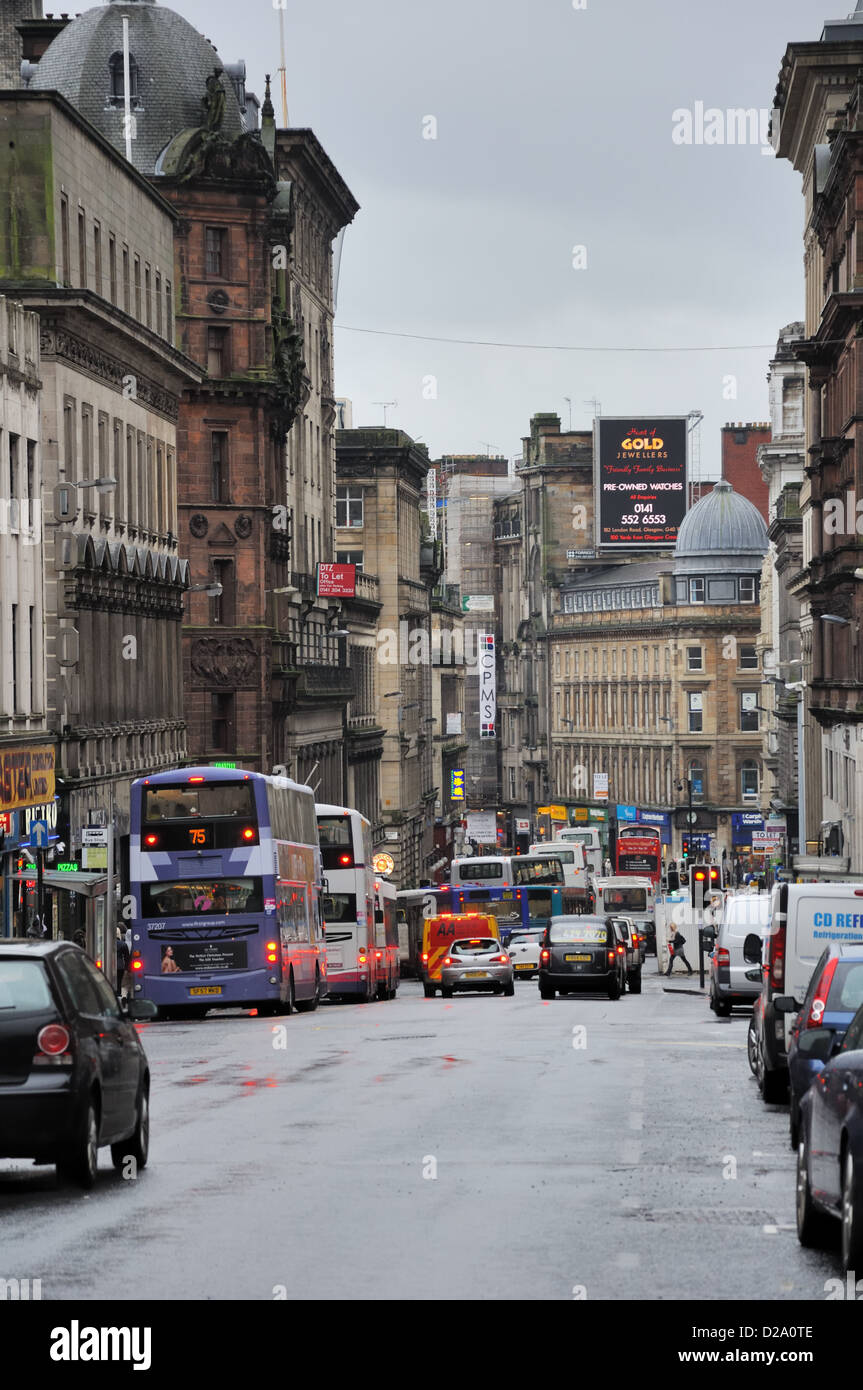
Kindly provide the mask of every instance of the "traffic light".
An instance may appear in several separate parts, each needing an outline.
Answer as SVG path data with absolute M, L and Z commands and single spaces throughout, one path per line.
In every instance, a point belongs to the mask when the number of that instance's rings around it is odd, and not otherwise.
M 704 904 L 705 889 L 709 882 L 709 866 L 702 864 L 692 865 L 690 873 L 690 886 L 691 904 L 693 908 L 702 909 Z
M 717 889 L 721 890 L 722 887 L 720 866 L 715 865 L 711 865 L 709 869 L 709 881 L 711 889 Z
M 684 834 L 682 837 L 682 857 L 686 860 L 688 860 L 690 849 L 689 835 Z

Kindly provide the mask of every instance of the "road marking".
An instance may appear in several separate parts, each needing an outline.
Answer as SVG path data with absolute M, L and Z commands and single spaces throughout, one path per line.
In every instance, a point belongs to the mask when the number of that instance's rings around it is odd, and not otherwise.
M 642 1046 L 647 1045 L 653 1046 L 660 1045 L 667 1046 L 698 1047 L 730 1048 L 740 1050 L 746 1050 L 746 1043 L 688 1041 L 675 1039 L 644 1039 L 626 1038 L 621 1041 L 625 1044 Z

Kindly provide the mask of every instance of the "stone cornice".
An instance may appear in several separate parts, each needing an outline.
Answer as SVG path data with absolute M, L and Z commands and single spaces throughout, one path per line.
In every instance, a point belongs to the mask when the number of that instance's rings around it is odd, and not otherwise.
M 57 359 L 67 362 L 76 369 L 97 380 L 103 381 L 120 395 L 124 393 L 124 381 L 131 377 L 135 378 L 136 400 L 175 425 L 179 415 L 179 396 L 166 391 L 151 379 L 131 370 L 128 365 L 103 349 L 95 346 L 51 320 L 44 320 L 41 326 L 40 343 L 43 359 Z

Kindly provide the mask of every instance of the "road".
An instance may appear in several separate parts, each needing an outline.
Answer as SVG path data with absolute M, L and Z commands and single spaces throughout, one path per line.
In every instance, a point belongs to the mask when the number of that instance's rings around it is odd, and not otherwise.
M 794 1232 L 794 1160 L 787 1141 L 787 1111 L 763 1107 L 745 1059 L 746 1015 L 716 1021 L 702 996 L 664 993 L 662 979 L 650 973 L 642 996 L 566 998 L 543 1004 L 533 982 L 519 981 L 514 999 L 473 996 L 426 1000 L 414 982 L 404 982 L 394 1003 L 323 1005 L 317 1012 L 279 1020 L 218 1013 L 201 1022 L 142 1025 L 153 1077 L 151 1163 L 133 1182 L 116 1176 L 103 1149 L 99 1179 L 91 1195 L 58 1185 L 52 1169 L 0 1162 L 1 1277 L 42 1278 L 42 1298 L 258 1299 L 358 1298 L 691 1299 L 824 1300 L 826 1281 L 839 1273 L 833 1256 L 801 1251 Z

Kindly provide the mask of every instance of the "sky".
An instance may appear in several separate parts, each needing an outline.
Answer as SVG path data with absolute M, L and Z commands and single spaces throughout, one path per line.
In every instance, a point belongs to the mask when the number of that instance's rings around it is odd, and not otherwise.
M 558 412 L 564 428 L 589 428 L 598 400 L 602 414 L 704 414 L 700 432 L 701 477 L 718 477 L 722 424 L 768 419 L 767 368 L 780 328 L 803 315 L 803 202 L 799 177 L 788 163 L 763 152 L 759 136 L 740 144 L 724 114 L 729 108 L 771 109 L 782 57 L 789 41 L 817 41 L 825 20 L 846 17 L 857 0 L 436 0 L 286 0 L 284 11 L 289 125 L 312 127 L 362 207 L 344 237 L 334 342 L 337 395 L 350 397 L 357 426 L 387 422 L 429 445 L 430 454 L 490 452 L 517 456 L 533 413 Z M 224 62 L 246 59 L 248 87 L 261 95 L 270 70 L 280 125 L 278 0 L 174 0 L 173 6 L 215 43 Z M 710 125 L 714 144 L 698 138 L 696 104 L 724 113 Z

